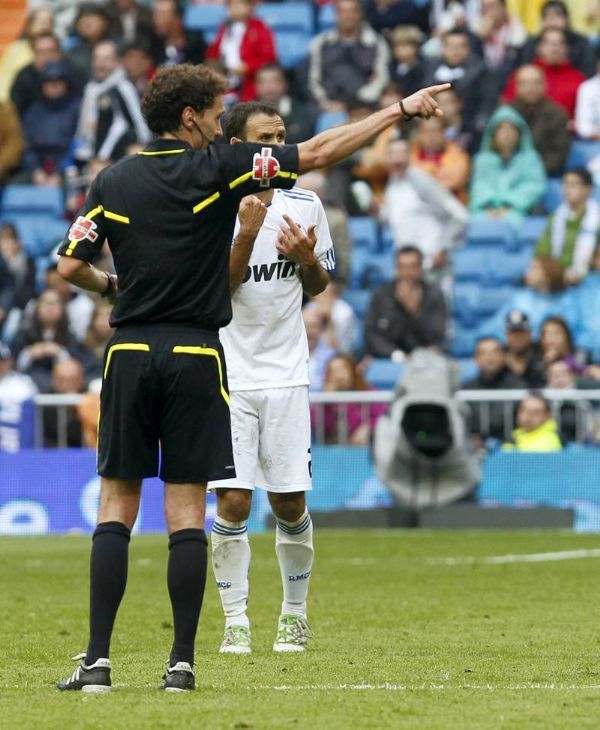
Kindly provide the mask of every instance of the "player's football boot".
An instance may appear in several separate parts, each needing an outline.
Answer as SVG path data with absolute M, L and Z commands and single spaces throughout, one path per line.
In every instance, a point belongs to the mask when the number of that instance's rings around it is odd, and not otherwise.
M 273 647 L 273 652 L 301 652 L 305 651 L 306 645 L 313 634 L 305 618 L 303 617 L 291 615 L 282 615 L 279 619 L 277 634 Z
M 85 662 L 86 653 L 83 653 L 73 657 L 73 660 L 78 661 L 80 660 L 80 664 L 69 678 L 61 681 L 57 683 L 57 688 L 62 691 L 69 690 L 81 691 L 85 693 L 102 693 L 111 691 L 111 680 L 110 676 L 111 666 L 109 658 L 99 658 L 94 664 L 87 666 Z
M 180 661 L 173 666 L 167 666 L 167 670 L 163 676 L 163 680 L 159 688 L 169 692 L 183 692 L 190 691 L 195 689 L 195 674 L 193 668 L 189 663 Z
M 225 629 L 224 636 L 219 652 L 223 654 L 251 654 L 251 633 L 249 627 L 241 625 L 231 625 Z

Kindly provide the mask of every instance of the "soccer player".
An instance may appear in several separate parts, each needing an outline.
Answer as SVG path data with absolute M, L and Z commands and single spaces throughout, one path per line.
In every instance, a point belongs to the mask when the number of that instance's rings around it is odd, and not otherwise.
M 60 247 L 59 274 L 76 285 L 115 300 L 111 321 L 116 330 L 105 353 L 98 445 L 98 471 L 102 478 L 98 522 L 93 538 L 90 571 L 90 630 L 87 650 L 73 674 L 58 684 L 59 690 L 108 691 L 111 685 L 109 651 L 114 622 L 126 585 L 130 534 L 138 513 L 143 479 L 159 474 L 165 485 L 165 512 L 169 537 L 168 588 L 173 612 L 174 638 L 162 689 L 177 692 L 194 689 L 194 644 L 204 592 L 208 546 L 204 530 L 206 482 L 234 476 L 227 376 L 217 331 L 230 322 L 229 264 L 230 248 L 240 199 L 270 186 L 292 188 L 298 173 L 333 163 L 354 152 L 382 129 L 414 115 L 441 114 L 433 97 L 448 85 L 427 88 L 362 121 L 320 134 L 300 145 L 284 145 L 274 150 L 261 144 L 210 145 L 221 131 L 226 81 L 210 68 L 183 64 L 161 68 L 146 89 L 141 107 L 149 127 L 158 137 L 144 150 L 104 170 L 96 177 L 79 215 Z M 116 278 L 92 265 L 107 238 L 115 261 Z M 249 206 L 260 209 L 262 202 L 251 200 Z
M 335 264 L 334 249 L 322 203 L 314 193 L 297 187 L 290 191 L 269 189 L 256 194 L 267 207 L 266 218 L 255 239 L 236 232 L 230 258 L 230 284 L 232 295 L 233 320 L 220 334 L 226 356 L 231 398 L 231 417 L 236 478 L 210 484 L 217 492 L 217 514 L 212 533 L 212 560 L 226 621 L 221 653 L 250 653 L 251 635 L 247 613 L 250 549 L 247 526 L 255 484 L 266 491 L 277 522 L 275 540 L 283 587 L 283 603 L 273 650 L 279 652 L 303 651 L 311 633 L 306 618 L 307 593 L 313 561 L 313 529 L 305 501 L 305 492 L 311 489 L 311 437 L 308 389 L 308 348 L 301 310 L 303 292 L 312 297 L 325 289 Z M 275 147 L 285 144 L 286 128 L 275 107 L 257 101 L 236 105 L 226 118 L 225 134 L 230 143 L 254 142 Z

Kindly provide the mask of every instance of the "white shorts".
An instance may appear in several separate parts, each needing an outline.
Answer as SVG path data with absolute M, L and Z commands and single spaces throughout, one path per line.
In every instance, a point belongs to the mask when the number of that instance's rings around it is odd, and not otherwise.
M 271 492 L 288 493 L 312 490 L 311 431 L 308 386 L 294 386 L 259 390 L 230 392 L 231 427 L 236 478 L 209 482 L 208 489 L 227 488 L 236 488 L 252 490 L 257 486 Z

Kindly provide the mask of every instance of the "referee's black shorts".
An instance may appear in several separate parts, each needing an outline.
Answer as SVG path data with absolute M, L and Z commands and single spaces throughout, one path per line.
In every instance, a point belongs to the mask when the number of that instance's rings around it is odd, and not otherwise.
M 98 445 L 98 473 L 107 478 L 141 479 L 158 475 L 164 481 L 174 483 L 196 483 L 233 477 L 235 472 L 232 448 L 228 390 L 224 357 L 217 333 L 179 325 L 157 324 L 126 326 L 118 329 L 107 346 L 104 358 Z M 159 445 L 161 454 L 159 473 Z

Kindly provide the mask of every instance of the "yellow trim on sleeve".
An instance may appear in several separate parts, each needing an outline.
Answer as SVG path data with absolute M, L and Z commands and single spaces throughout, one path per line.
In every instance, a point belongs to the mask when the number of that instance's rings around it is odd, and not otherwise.
M 221 394 L 227 405 L 230 406 L 230 398 L 223 384 L 223 372 L 219 352 L 213 348 L 198 347 L 178 346 L 173 347 L 173 353 L 178 354 L 205 355 L 211 356 L 216 359 L 218 368 Z
M 176 149 L 174 150 L 153 151 L 147 152 L 149 151 L 141 151 L 136 154 L 147 156 L 154 156 L 163 155 L 176 154 L 185 152 L 185 149 Z
M 105 210 L 102 205 L 99 205 L 81 217 L 92 219 L 100 213 L 103 213 L 106 218 L 126 224 L 130 224 L 130 219 L 125 216 Z M 69 240 L 69 246 L 64 255 L 72 256 L 73 252 L 77 246 L 79 242 L 78 240 Z
M 108 351 L 107 356 L 106 363 L 103 375 L 103 379 L 106 379 L 113 353 L 117 351 L 141 351 L 150 352 L 150 346 L 144 343 L 120 343 L 111 346 Z
M 253 175 L 253 171 L 248 171 L 250 172 L 245 173 L 229 183 L 229 188 L 232 189 L 245 182 Z
M 92 219 L 99 213 L 100 213 L 104 210 L 102 205 L 98 205 L 98 206 L 83 216 L 83 217 L 87 218 Z
M 193 207 L 193 213 L 195 214 L 199 212 L 206 207 L 220 198 L 220 193 L 216 192 Z
M 291 172 L 285 171 L 280 171 L 277 176 L 284 178 L 297 179 L 298 177 L 298 173 Z
M 129 217 L 120 215 L 110 211 L 104 209 L 104 216 L 109 219 L 126 224 L 130 223 Z

